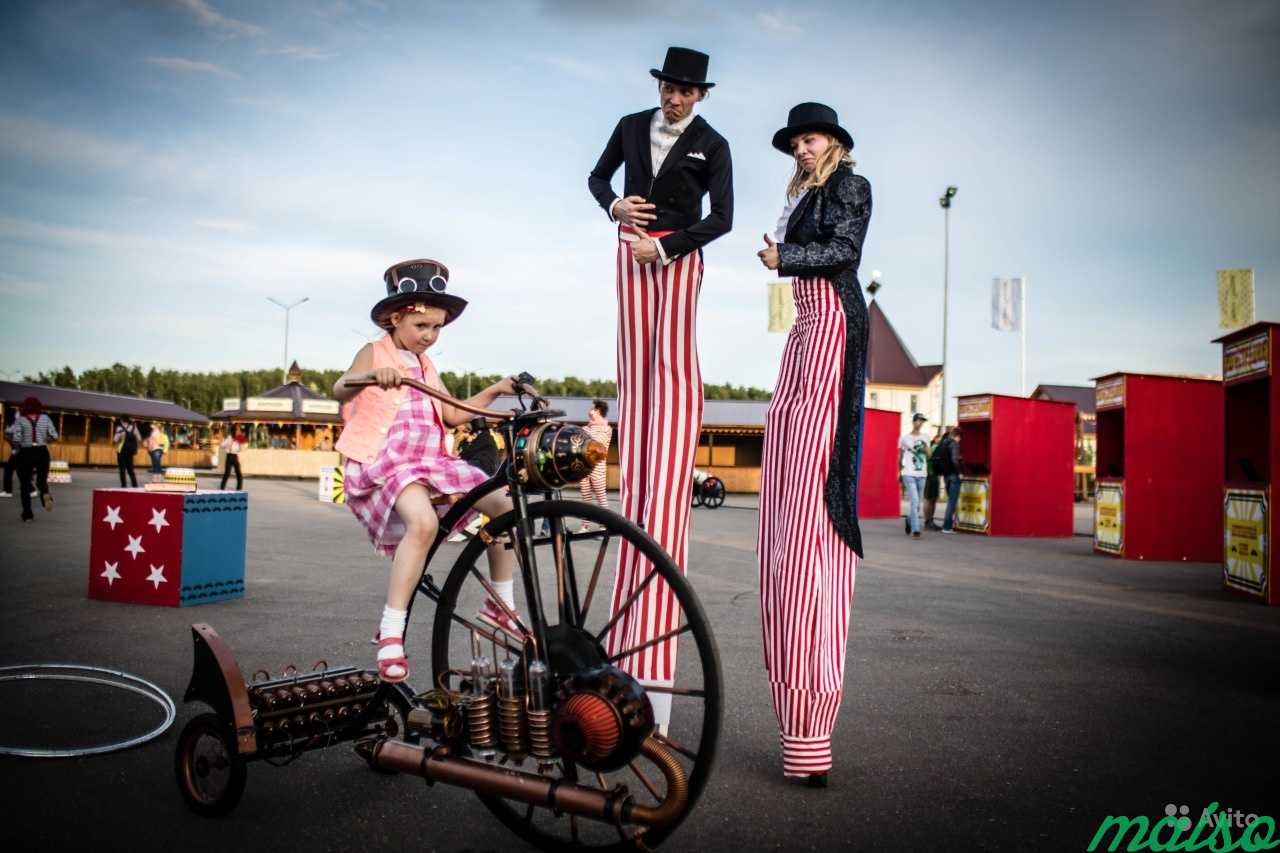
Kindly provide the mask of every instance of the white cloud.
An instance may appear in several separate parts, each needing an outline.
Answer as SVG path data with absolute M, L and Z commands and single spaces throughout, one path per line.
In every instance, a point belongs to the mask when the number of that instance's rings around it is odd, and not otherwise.
M 579 78 L 594 81 L 599 81 L 603 69 L 599 65 L 562 55 L 539 54 L 528 56 L 534 61 Z
M 212 63 L 179 57 L 149 56 L 144 58 L 145 62 L 165 68 L 178 73 L 205 73 L 234 78 L 240 78 L 239 74 Z
M 13 114 L 0 114 L 0 154 L 17 156 L 25 159 L 62 165 L 71 162 L 82 164 L 94 169 L 117 170 L 136 162 L 143 153 L 141 147 L 131 143 L 114 140 L 73 128 L 57 125 L 35 118 Z
M 205 0 L 171 0 L 175 6 L 188 12 L 203 26 L 235 35 L 241 35 L 255 37 L 263 34 L 267 31 L 263 27 L 223 15 Z
M 242 220 L 220 219 L 196 219 L 193 223 L 199 227 L 212 230 L 231 233 L 242 233 L 247 229 L 248 223 Z
M 260 51 L 262 55 L 271 56 L 280 56 L 292 59 L 314 61 L 325 60 L 335 57 L 338 53 L 331 51 L 327 51 L 317 47 L 304 45 L 286 45 L 281 47 L 271 48 L 265 48 Z
M 791 21 L 788 15 L 783 12 L 758 12 L 755 17 L 757 24 L 763 29 L 773 33 L 789 35 L 797 35 L 803 32 L 802 28 Z

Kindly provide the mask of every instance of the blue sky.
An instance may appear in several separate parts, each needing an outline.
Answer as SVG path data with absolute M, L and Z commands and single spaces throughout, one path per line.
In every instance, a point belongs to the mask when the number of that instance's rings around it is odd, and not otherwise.
M 941 358 L 942 214 L 936 199 L 948 183 L 960 187 L 951 218 L 950 393 L 1017 392 L 1017 336 L 989 329 L 991 277 L 1025 273 L 1031 282 L 1028 383 L 1082 383 L 1112 369 L 1212 373 L 1220 370 L 1214 279 L 1218 267 L 1255 267 L 1259 318 L 1280 320 L 1280 5 L 1274 2 L 864 3 L 532 2 L 457 4 L 362 0 L 267 4 L 209 0 L 113 2 L 5 2 L 0 16 L 0 373 L 124 363 L 194 369 L 269 367 L 281 360 L 283 313 L 264 299 L 311 299 L 292 314 L 289 356 L 310 367 L 344 367 L 372 327 L 366 318 L 389 262 L 423 255 L 445 260 L 472 308 L 437 344 L 442 369 L 611 376 L 615 314 L 612 229 L 587 192 L 584 180 L 619 115 L 656 104 L 652 68 L 670 43 L 709 51 L 715 91 L 699 111 L 729 139 L 735 158 L 736 228 L 708 249 L 700 310 L 700 351 L 707 380 L 772 386 L 783 339 L 765 332 L 766 275 L 753 255 L 778 216 L 790 163 L 768 145 L 793 103 L 813 99 L 833 105 L 855 138 L 858 170 L 872 181 L 875 207 L 861 269 L 883 271 L 882 306 L 920 362 Z

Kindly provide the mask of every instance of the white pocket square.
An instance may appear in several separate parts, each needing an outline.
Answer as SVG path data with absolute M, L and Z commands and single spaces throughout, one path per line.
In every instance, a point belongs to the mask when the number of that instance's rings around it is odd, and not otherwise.
M 706 160 L 705 154 L 701 152 L 690 152 L 685 156 L 689 157 L 702 160 Z

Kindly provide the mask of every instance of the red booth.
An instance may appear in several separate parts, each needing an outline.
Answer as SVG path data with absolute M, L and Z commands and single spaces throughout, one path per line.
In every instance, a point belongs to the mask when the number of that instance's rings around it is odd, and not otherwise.
M 1280 380 L 1280 323 L 1258 322 L 1214 341 L 1223 343 L 1224 420 L 1223 441 L 1224 452 L 1223 537 L 1224 583 L 1228 588 L 1259 597 L 1269 605 L 1280 605 L 1280 589 L 1274 550 L 1271 546 L 1276 529 L 1276 515 L 1272 501 L 1280 476 Z
M 858 517 L 868 519 L 897 517 L 903 515 L 901 511 L 897 444 L 901 427 L 901 413 L 887 410 L 865 408 L 858 486 Z
M 1223 384 L 1218 380 L 1130 373 L 1114 373 L 1095 379 L 1096 426 L 1094 548 L 1097 552 L 1137 560 L 1182 560 L 1216 562 L 1221 558 L 1219 502 L 1222 486 Z
M 960 450 L 963 470 L 955 524 L 956 530 L 1002 536 L 1038 536 L 1071 537 L 1073 530 L 1075 427 L 1074 403 L 989 394 L 958 397 L 958 421 L 961 428 Z

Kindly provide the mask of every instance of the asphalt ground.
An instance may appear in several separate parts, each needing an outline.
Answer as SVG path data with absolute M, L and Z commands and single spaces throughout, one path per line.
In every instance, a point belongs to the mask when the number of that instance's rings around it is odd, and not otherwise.
M 1121 561 L 1093 555 L 1088 537 L 1042 540 L 930 535 L 905 538 L 900 519 L 863 522 L 867 557 L 859 566 L 844 699 L 835 736 L 835 765 L 828 790 L 811 790 L 781 776 L 775 723 L 761 664 L 754 540 L 757 517 L 752 501 L 733 497 L 723 509 L 693 511 L 690 577 L 715 629 L 728 693 L 719 758 L 704 798 L 664 850 L 1084 850 L 1107 815 L 1163 817 L 1166 805 L 1188 806 L 1193 815 L 1212 802 L 1245 813 L 1280 817 L 1280 612 L 1224 593 L 1217 565 Z M 180 704 L 191 670 L 190 622 L 210 622 L 229 641 L 244 672 L 312 661 L 365 664 L 372 656 L 367 640 L 381 607 L 387 571 L 346 509 L 318 503 L 312 482 L 251 480 L 246 595 L 239 600 L 181 610 L 87 600 L 90 489 L 115 485 L 112 472 L 75 470 L 75 484 L 55 487 L 56 509 L 23 526 L 16 498 L 0 501 L 0 665 L 56 661 L 118 668 L 155 681 L 180 703 L 178 723 L 158 740 L 126 752 L 73 760 L 0 759 L 2 849 L 261 850 L 527 850 L 468 791 L 371 773 L 347 746 L 308 754 L 284 769 L 251 763 L 245 797 L 230 817 L 213 821 L 190 814 L 178 794 L 171 765 L 179 729 L 201 709 Z M 0 682 L 0 743 L 67 746 L 129 736 L 154 725 L 158 711 L 135 696 L 86 685 Z M 420 628 L 408 651 L 417 668 L 428 668 L 427 631 Z

